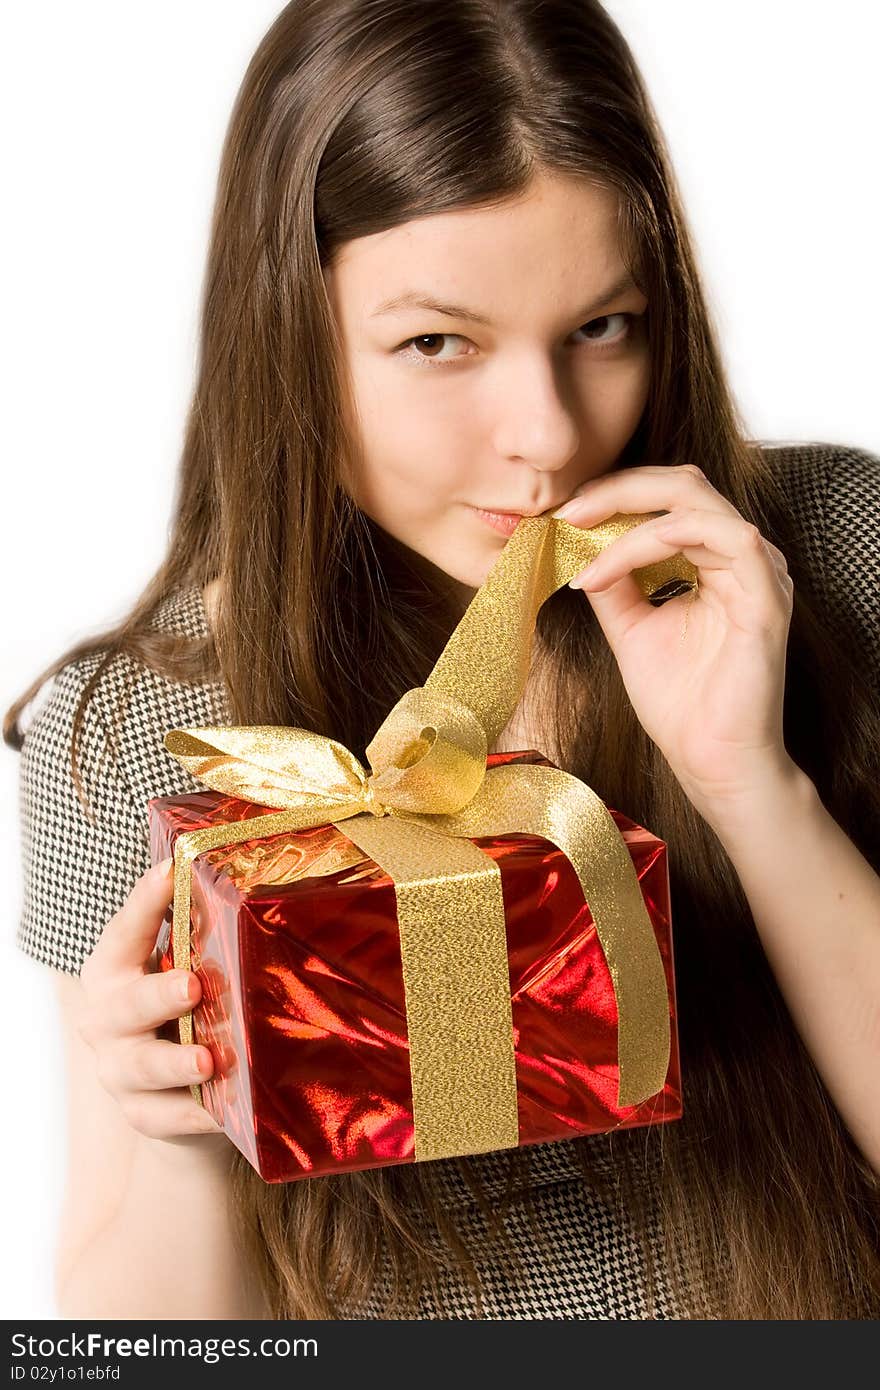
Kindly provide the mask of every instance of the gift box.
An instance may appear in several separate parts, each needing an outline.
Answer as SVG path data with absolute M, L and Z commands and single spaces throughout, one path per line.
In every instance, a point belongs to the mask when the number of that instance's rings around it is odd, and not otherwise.
M 158 941 L 160 966 L 195 969 L 203 987 L 199 1007 L 178 1019 L 177 1037 L 211 1049 L 215 1074 L 192 1091 L 266 1182 L 476 1153 L 673 1120 L 682 1114 L 666 844 L 535 751 L 486 754 L 516 706 L 527 675 L 529 640 L 541 602 L 640 515 L 586 532 L 546 517 L 522 519 L 424 684 L 399 700 L 367 747 L 368 769 L 344 745 L 310 731 L 280 726 L 221 726 L 168 731 L 165 746 L 207 789 L 148 803 L 152 861 L 174 856 L 174 901 Z M 633 574 L 648 598 L 696 585 L 694 566 L 679 555 Z
M 266 1182 L 415 1161 L 414 1125 L 403 974 L 393 881 L 333 825 L 251 840 L 203 853 L 195 860 L 192 877 L 191 962 L 202 983 L 202 1000 L 193 1015 L 195 1041 L 211 1049 L 215 1074 L 202 1087 L 205 1106 Z M 612 809 L 648 909 L 664 969 L 671 1024 L 670 1064 L 662 1091 L 637 1106 L 618 1107 L 617 1009 L 613 985 L 591 912 L 569 860 L 551 841 L 532 835 L 478 837 L 473 842 L 499 865 L 503 894 L 515 1058 L 518 1140 L 523 1145 L 679 1118 L 682 1114 L 666 845 L 642 827 Z M 269 813 L 267 808 L 207 791 L 149 802 L 152 860 L 171 856 L 178 833 Z M 521 763 L 553 766 L 536 751 L 488 756 L 488 767 Z M 159 942 L 161 969 L 173 969 L 170 909 Z

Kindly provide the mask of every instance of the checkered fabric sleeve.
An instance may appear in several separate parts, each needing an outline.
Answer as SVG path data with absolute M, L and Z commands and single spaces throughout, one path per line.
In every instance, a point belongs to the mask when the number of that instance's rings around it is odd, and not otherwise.
M 97 943 L 105 924 L 125 900 L 139 875 L 150 866 L 149 847 L 131 789 L 108 756 L 105 729 L 94 699 L 88 705 L 77 756 L 80 775 L 93 818 L 87 817 L 74 786 L 69 755 L 74 712 L 80 692 L 97 661 L 74 663 L 62 669 L 26 734 L 20 758 L 19 793 L 23 879 L 23 902 L 16 943 L 37 960 L 57 970 L 76 975 Z
M 828 459 L 823 505 L 822 554 L 817 557 L 817 566 L 829 610 L 852 641 L 880 697 L 880 455 L 861 449 L 836 450 Z
M 98 654 L 71 662 L 57 673 L 25 729 L 19 764 L 19 807 L 23 897 L 15 944 L 38 962 L 77 976 L 110 918 L 122 905 L 139 877 L 150 865 L 147 801 L 152 797 L 197 790 L 197 784 L 164 749 L 163 736 L 169 727 L 215 722 L 225 711 L 216 686 L 174 684 L 126 656 L 118 657 L 102 675 L 86 705 L 77 749 L 77 765 L 89 812 L 83 807 L 72 777 L 70 754 L 74 715 L 80 694 L 102 657 Z M 153 626 L 197 636 L 208 630 L 199 590 L 186 590 L 165 601 L 157 613 Z M 107 732 L 115 728 L 114 709 L 121 697 L 127 703 L 114 750 Z
M 823 443 L 764 445 L 788 484 L 792 499 L 791 520 L 796 532 L 801 561 L 820 606 L 822 616 L 848 638 L 859 663 L 880 696 L 880 456 L 866 449 Z

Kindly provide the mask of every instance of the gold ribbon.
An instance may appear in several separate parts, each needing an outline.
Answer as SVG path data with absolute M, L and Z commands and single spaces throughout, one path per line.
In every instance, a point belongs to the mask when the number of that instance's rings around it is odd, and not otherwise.
M 618 1108 L 637 1105 L 663 1089 L 670 1057 L 669 1001 L 662 959 L 628 849 L 602 800 L 580 780 L 556 768 L 514 763 L 486 769 L 487 751 L 507 724 L 526 684 L 534 623 L 542 603 L 619 535 L 646 520 L 646 515 L 619 514 L 589 531 L 547 515 L 521 520 L 445 647 L 424 686 L 409 690 L 395 705 L 366 748 L 370 772 L 342 743 L 303 729 L 280 726 L 212 726 L 168 731 L 164 746 L 203 784 L 226 795 L 281 809 L 277 813 L 179 834 L 174 845 L 173 955 L 175 968 L 190 968 L 191 865 L 199 853 L 243 841 L 332 823 L 391 877 L 395 886 L 404 981 L 417 1161 L 515 1147 L 519 1141 L 514 1044 L 504 910 L 499 865 L 471 842 L 473 838 L 518 833 L 544 837 L 562 849 L 576 871 L 608 964 L 618 1008 Z M 632 573 L 647 598 L 698 589 L 697 571 L 680 553 Z M 192 1042 L 192 1012 L 179 1018 L 180 1042 Z M 201 1086 L 190 1089 L 202 1105 Z

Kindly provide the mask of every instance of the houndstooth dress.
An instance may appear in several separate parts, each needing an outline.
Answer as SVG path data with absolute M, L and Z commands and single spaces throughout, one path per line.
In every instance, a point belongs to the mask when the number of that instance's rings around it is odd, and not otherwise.
M 79 763 L 97 823 L 92 827 L 83 814 L 69 774 L 69 743 L 76 700 L 99 656 L 72 661 L 58 673 L 26 730 L 20 765 L 20 809 L 24 896 L 15 944 L 35 960 L 76 976 L 108 921 L 150 863 L 146 807 L 149 798 L 193 791 L 194 782 L 163 746 L 163 733 L 171 727 L 231 722 L 222 685 L 179 685 L 148 669 L 138 671 L 121 727 L 116 761 L 108 757 L 104 741 L 123 677 L 117 662 L 87 707 Z M 505 1225 L 527 1272 L 524 1280 L 512 1281 L 495 1260 L 473 1197 L 452 1161 L 435 1160 L 432 1172 L 467 1241 L 482 1281 L 486 1319 L 641 1319 L 648 1317 L 642 1256 L 632 1233 L 584 1182 L 571 1150 L 573 1140 L 527 1147 L 537 1217 L 546 1240 L 537 1248 L 524 1207 L 513 1205 Z M 772 444 L 774 465 L 785 472 L 792 500 L 793 533 L 820 601 L 851 638 L 880 690 L 880 456 L 834 444 Z M 155 612 L 154 627 L 198 637 L 209 633 L 200 589 L 179 590 Z M 439 1295 L 424 1293 L 418 1310 L 420 1319 L 477 1317 L 468 1287 L 449 1274 Z M 508 1168 L 503 1154 L 484 1154 L 474 1160 L 490 1199 L 502 1196 Z M 688 1316 L 675 1308 L 667 1272 L 658 1258 L 655 1262 L 655 1319 Z M 382 1317 L 383 1273 L 372 1301 L 347 1311 L 349 1317 Z M 607 1164 L 601 1135 L 594 1137 L 597 1167 Z M 644 1175 L 649 1189 L 657 1173 Z

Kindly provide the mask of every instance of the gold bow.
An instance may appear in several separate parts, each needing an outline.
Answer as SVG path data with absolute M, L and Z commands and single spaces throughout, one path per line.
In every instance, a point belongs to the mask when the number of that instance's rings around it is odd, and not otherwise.
M 507 724 L 520 698 L 528 673 L 531 636 L 541 604 L 617 537 L 647 517 L 620 514 L 587 531 L 546 515 L 522 519 L 453 633 L 424 686 L 409 690 L 390 712 L 366 749 L 370 771 L 341 743 L 306 730 L 282 726 L 213 726 L 169 731 L 164 746 L 204 784 L 226 795 L 281 809 L 279 813 L 179 834 L 174 843 L 173 953 L 175 968 L 190 968 L 190 866 L 197 855 L 224 845 L 331 823 L 387 873 L 395 884 L 405 993 L 417 1161 L 515 1147 L 519 1141 L 514 1044 L 504 909 L 499 865 L 471 839 L 517 833 L 546 837 L 566 854 L 577 874 L 609 967 L 618 1009 L 618 1108 L 637 1105 L 664 1088 L 670 1053 L 669 999 L 662 959 L 628 849 L 604 803 L 585 783 L 559 769 L 519 763 L 486 769 L 487 750 Z M 697 571 L 682 554 L 632 572 L 647 597 L 698 589 Z M 179 1019 L 180 1042 L 192 1042 L 192 1013 Z

